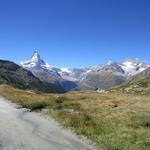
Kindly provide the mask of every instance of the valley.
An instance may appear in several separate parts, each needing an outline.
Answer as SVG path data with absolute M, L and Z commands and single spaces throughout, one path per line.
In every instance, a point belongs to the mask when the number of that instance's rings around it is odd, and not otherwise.
M 150 0 L 2 0 L 0 4 L 0 105 L 0 150 L 150 150 Z
M 25 62 L 20 65 L 10 61 L 0 60 L 0 96 L 2 96 L 0 100 L 1 110 L 0 114 L 1 118 L 6 117 L 1 121 L 0 140 L 1 145 L 0 149 L 5 150 L 26 150 L 30 149 L 37 150 L 46 150 L 49 148 L 59 150 L 62 146 L 64 150 L 76 150 L 76 146 L 78 150 L 92 150 L 96 148 L 99 150 L 150 150 L 150 131 L 150 103 L 149 99 L 150 89 L 150 70 L 148 65 L 138 60 L 126 61 L 122 63 L 110 62 L 92 67 L 79 69 L 58 68 L 53 67 L 44 61 L 37 52 L 34 52 L 31 60 Z M 56 122 L 58 122 L 62 127 L 70 129 L 80 137 L 77 137 L 67 130 L 66 133 L 63 128 L 59 127 Z M 14 137 L 15 133 L 20 133 L 21 137 L 16 139 Z M 88 139 L 89 145 L 87 141 L 83 142 L 80 136 Z M 8 100 L 16 104 L 9 104 Z M 8 136 L 5 134 L 9 132 L 12 133 Z M 50 120 L 43 119 L 47 116 Z M 3 96 L 7 100 L 2 99 Z M 24 130 L 28 130 L 28 132 L 24 132 Z M 32 140 L 30 143 L 28 139 Z

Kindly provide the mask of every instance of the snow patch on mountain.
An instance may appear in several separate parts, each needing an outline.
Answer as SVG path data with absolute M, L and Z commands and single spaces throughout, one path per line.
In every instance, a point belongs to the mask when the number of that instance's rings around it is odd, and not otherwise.
M 39 68 L 48 69 L 52 69 L 53 67 L 48 64 L 48 63 L 41 59 L 41 58 L 37 51 L 35 51 L 32 56 L 31 58 L 32 59 L 24 62 L 21 62 L 22 67 L 29 69 L 34 68 Z
M 146 64 L 137 59 L 135 60 L 127 60 L 121 63 L 120 65 L 125 72 L 125 75 L 129 77 L 137 74 L 143 71 L 149 67 L 150 66 Z
M 84 69 L 80 68 L 75 68 L 71 69 L 67 68 L 60 68 L 58 72 L 59 72 L 59 73 L 62 77 L 63 78 L 71 81 L 75 81 L 75 82 L 79 81 L 81 77 L 83 74 L 84 73 L 86 72 L 86 69 L 82 68 Z
M 57 77 L 59 78 L 61 77 L 59 73 L 58 74 L 57 69 L 50 65 L 42 59 L 41 58 L 38 52 L 36 51 L 35 51 L 32 56 L 31 58 L 32 59 L 24 62 L 21 62 L 21 66 L 26 69 L 30 70 L 34 75 L 37 75 L 38 71 L 40 73 L 45 73 L 47 77 L 48 76 L 49 76 L 57 78 Z
M 107 74 L 109 73 L 119 77 L 122 76 L 120 77 L 128 78 L 137 74 L 143 71 L 149 67 L 150 66 L 137 59 L 133 60 L 127 60 L 120 63 L 109 61 L 103 64 L 98 65 L 86 68 L 71 68 L 73 69 L 62 67 L 64 68 L 56 68 L 48 64 L 48 63 L 41 59 L 41 58 L 37 51 L 36 50 L 33 54 L 33 55 L 30 60 L 23 62 L 21 62 L 21 66 L 29 70 L 34 74 L 37 75 L 37 73 L 40 73 L 42 75 L 43 71 L 46 77 L 51 77 L 56 79 L 57 81 L 57 77 L 60 81 L 60 78 L 63 79 L 75 82 L 79 82 L 84 80 L 90 74 Z
M 62 74 L 63 72 L 66 73 L 72 73 L 72 71 L 70 69 L 66 68 L 62 68 L 60 69 Z

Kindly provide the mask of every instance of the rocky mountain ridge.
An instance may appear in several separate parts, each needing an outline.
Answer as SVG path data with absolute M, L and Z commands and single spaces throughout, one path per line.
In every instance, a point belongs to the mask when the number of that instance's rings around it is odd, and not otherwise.
M 73 69 L 65 68 L 60 68 L 54 67 L 45 62 L 40 56 L 37 51 L 35 51 L 32 56 L 31 60 L 20 63 L 22 67 L 29 70 L 36 76 L 42 80 L 50 83 L 59 84 L 65 88 L 66 90 L 70 90 L 74 89 L 78 90 L 85 89 L 83 90 L 89 89 L 87 90 L 104 89 L 109 88 L 113 86 L 119 85 L 125 82 L 130 78 L 135 75 L 143 71 L 149 67 L 150 66 L 141 61 L 137 59 L 133 60 L 127 60 L 120 63 L 110 61 L 106 63 L 90 67 L 84 68 L 71 68 Z

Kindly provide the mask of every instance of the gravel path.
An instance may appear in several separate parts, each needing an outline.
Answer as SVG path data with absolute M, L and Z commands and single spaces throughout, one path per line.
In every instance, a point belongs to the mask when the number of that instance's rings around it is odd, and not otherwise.
M 1 97 L 0 98 L 0 150 L 94 150 L 94 148 L 74 135 L 74 134 L 67 130 L 65 130 L 59 127 L 57 123 L 52 119 L 46 119 L 38 114 L 29 112 L 25 109 L 17 109 L 15 104 L 13 104 L 10 102 Z

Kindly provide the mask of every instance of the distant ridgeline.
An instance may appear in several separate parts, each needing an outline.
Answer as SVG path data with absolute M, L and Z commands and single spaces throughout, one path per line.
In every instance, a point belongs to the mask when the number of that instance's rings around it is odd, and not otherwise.
M 142 62 L 137 59 L 133 60 L 127 60 L 120 63 L 112 62 L 110 61 L 104 64 L 101 64 L 96 66 L 84 68 L 71 68 L 73 69 L 65 68 L 57 68 L 52 66 L 47 63 L 42 59 L 41 58 L 37 51 L 36 50 L 31 58 L 32 59 L 21 63 L 21 66 L 26 69 L 29 70 L 37 77 L 42 81 L 47 82 L 53 84 L 62 86 L 65 90 L 69 91 L 70 90 L 88 90 L 107 89 L 116 86 L 120 85 L 126 82 L 132 77 L 142 72 L 150 66 Z
M 72 90 L 95 90 L 99 89 L 100 90 L 112 88 L 112 87 L 122 85 L 123 83 L 123 89 L 129 91 L 134 89 L 136 91 L 143 91 L 143 88 L 148 91 L 149 89 L 149 85 L 150 69 L 148 65 L 138 60 L 130 60 L 119 63 L 109 61 L 108 63 L 86 68 L 71 68 L 73 69 L 65 68 L 59 68 L 53 67 L 41 59 L 40 55 L 35 51 L 30 61 L 22 62 L 20 66 L 10 61 L 0 60 L 0 84 L 7 84 L 20 89 L 26 89 L 51 93 L 61 93 Z

